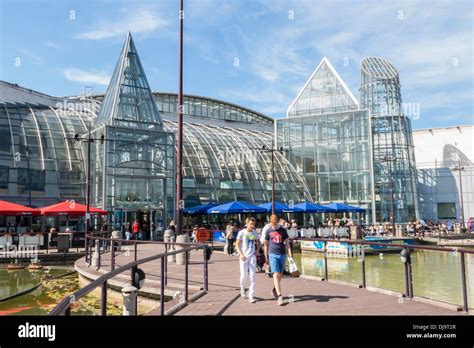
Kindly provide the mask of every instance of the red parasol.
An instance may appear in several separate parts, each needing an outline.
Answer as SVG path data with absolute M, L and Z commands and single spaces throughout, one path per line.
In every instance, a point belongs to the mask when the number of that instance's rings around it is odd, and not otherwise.
M 36 209 L 5 201 L 0 201 L 0 216 L 21 216 L 40 215 L 40 211 Z
M 73 201 L 66 201 L 42 208 L 38 208 L 42 215 L 69 215 L 78 216 L 86 214 L 86 205 L 77 203 Z M 89 210 L 91 214 L 107 215 L 107 211 L 97 208 L 91 206 Z

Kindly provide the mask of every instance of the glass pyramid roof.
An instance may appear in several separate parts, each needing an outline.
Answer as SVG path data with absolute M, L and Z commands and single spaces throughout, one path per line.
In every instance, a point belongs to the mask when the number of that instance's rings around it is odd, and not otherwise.
M 334 68 L 325 56 L 290 106 L 287 111 L 287 117 L 291 117 L 313 115 L 325 113 L 352 110 L 360 108 L 358 102 Z
M 97 124 L 105 124 L 137 128 L 153 128 L 153 124 L 161 128 L 162 122 L 159 112 L 138 55 L 132 36 L 129 32 L 101 106 L 97 120 Z

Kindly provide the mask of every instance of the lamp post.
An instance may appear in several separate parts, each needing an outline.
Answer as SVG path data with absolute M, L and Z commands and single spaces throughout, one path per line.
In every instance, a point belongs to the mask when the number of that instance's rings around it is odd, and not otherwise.
M 463 231 L 465 228 L 465 221 L 464 210 L 463 197 L 462 178 L 461 172 L 464 170 L 465 170 L 463 166 L 462 167 L 460 162 L 458 162 L 457 166 L 452 169 L 454 171 L 458 171 L 459 175 L 459 181 L 460 195 L 461 215 L 461 224 Z
M 406 248 L 401 250 L 400 256 L 401 260 L 404 265 L 405 271 L 406 295 L 407 297 L 412 298 L 413 298 L 413 285 L 412 274 L 411 257 L 409 248 Z
M 87 138 L 81 138 L 79 134 L 74 134 L 73 140 L 76 142 L 82 141 L 83 142 L 87 142 L 87 161 L 86 182 L 85 180 L 86 188 L 86 205 L 85 224 L 84 222 L 85 228 L 85 250 L 87 255 L 87 234 L 89 229 L 90 217 L 90 206 L 91 184 L 91 143 L 95 142 L 96 140 L 100 140 L 102 144 L 106 140 L 103 133 L 99 139 L 93 138 L 91 136 L 91 127 L 89 121 L 88 129 L 88 133 Z M 103 202 L 103 207 L 105 211 L 105 202 Z
M 97 140 L 91 137 L 91 126 L 89 121 L 88 128 L 88 134 L 86 139 L 83 139 L 77 134 L 74 135 L 74 141 L 78 142 L 80 141 L 87 142 L 87 161 L 86 182 L 85 180 L 86 188 L 86 205 L 85 228 L 85 233 L 87 234 L 89 228 L 90 210 L 90 202 L 91 180 L 91 144 Z M 101 140 L 104 140 L 103 135 Z
M 393 176 L 392 166 L 392 162 L 394 162 L 398 159 L 395 157 L 385 156 L 379 161 L 383 162 L 387 162 L 388 164 L 389 175 L 390 191 L 390 198 L 391 212 L 391 216 L 392 232 L 395 236 L 395 218 L 394 197 Z
M 283 147 L 276 149 L 273 146 L 273 142 L 271 148 L 269 148 L 265 145 L 263 145 L 261 150 L 263 151 L 270 152 L 271 154 L 271 162 L 272 188 L 272 214 L 275 214 L 275 177 L 274 158 L 274 154 L 275 152 L 279 152 L 283 154 L 284 150 Z
M 176 165 L 177 169 L 176 182 L 175 215 L 176 225 L 176 231 L 178 234 L 182 234 L 182 213 L 183 189 L 182 185 L 183 163 L 182 155 L 183 149 L 183 33 L 184 9 L 183 0 L 180 0 L 179 25 L 179 63 L 178 96 L 177 109 L 178 113 L 177 148 Z

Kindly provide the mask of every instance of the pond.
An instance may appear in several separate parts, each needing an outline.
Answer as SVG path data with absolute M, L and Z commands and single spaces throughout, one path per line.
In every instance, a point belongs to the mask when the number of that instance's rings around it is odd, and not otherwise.
M 417 250 L 412 253 L 412 269 L 414 295 L 458 305 L 463 305 L 461 281 L 461 270 L 459 253 L 453 252 L 443 252 L 423 250 Z M 405 278 L 404 267 L 400 259 L 399 253 L 382 253 L 378 254 L 366 255 L 366 285 L 405 293 Z M 328 257 L 328 278 L 340 280 L 358 284 L 362 284 L 361 258 L 334 258 Z M 324 259 L 323 254 L 312 252 L 295 253 L 295 260 L 303 274 L 322 277 L 324 273 Z M 467 287 L 469 307 L 474 307 L 474 254 L 465 254 Z
M 45 266 L 42 270 L 31 271 L 27 269 L 17 270 L 8 270 L 5 268 L 0 268 L 0 298 L 4 298 L 31 288 L 37 284 L 42 283 L 39 287 L 32 291 L 20 296 L 0 302 L 0 315 L 47 315 L 63 297 L 71 294 L 79 289 L 79 279 L 75 272 L 69 275 L 73 269 L 72 267 L 56 266 Z M 90 294 L 78 301 L 71 309 L 71 314 L 76 315 L 95 315 L 99 313 L 100 307 L 100 302 L 98 298 Z M 107 307 L 108 315 L 121 315 L 122 311 L 121 304 L 109 302 Z

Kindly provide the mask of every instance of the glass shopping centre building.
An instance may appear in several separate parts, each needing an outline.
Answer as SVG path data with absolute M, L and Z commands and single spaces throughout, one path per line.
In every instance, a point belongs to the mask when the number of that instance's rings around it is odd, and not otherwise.
M 402 113 L 400 88 L 397 70 L 388 62 L 379 58 L 365 58 L 361 64 L 360 102 L 354 97 L 328 60 L 324 58 L 288 109 L 286 117 L 276 120 L 247 108 L 212 98 L 188 95 L 184 97 L 183 135 L 184 197 L 186 207 L 213 202 L 220 203 L 236 200 L 259 204 L 271 201 L 271 153 L 261 148 L 283 147 L 283 152 L 275 152 L 275 199 L 287 203 L 309 201 L 321 203 L 344 202 L 367 208 L 366 223 L 389 221 L 391 212 L 390 177 L 392 182 L 397 223 L 418 218 L 416 176 L 410 120 Z M 132 37 L 129 33 L 105 94 L 93 94 L 85 88 L 81 95 L 62 98 L 54 97 L 6 82 L 0 82 L 0 199 L 37 207 L 71 199 L 84 203 L 86 194 L 86 174 L 90 161 L 92 205 L 111 211 L 116 220 L 128 221 L 144 214 L 161 227 L 173 217 L 176 168 L 177 94 L 152 92 Z

